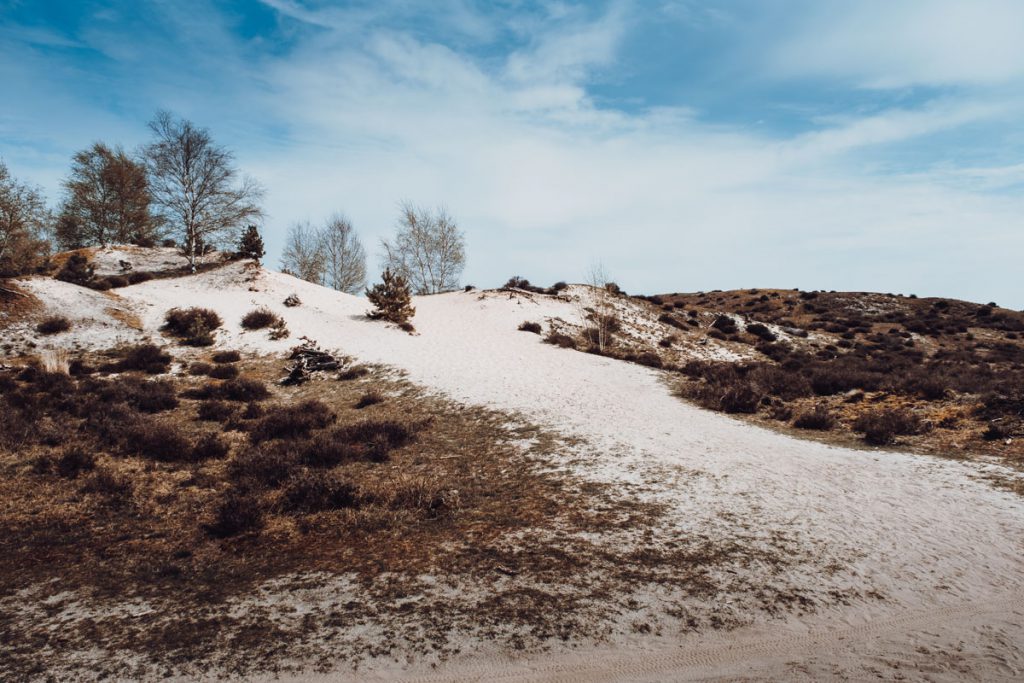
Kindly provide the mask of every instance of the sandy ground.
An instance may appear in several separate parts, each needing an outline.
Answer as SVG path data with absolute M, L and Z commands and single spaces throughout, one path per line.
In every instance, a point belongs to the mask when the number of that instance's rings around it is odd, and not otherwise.
M 752 613 L 746 626 L 732 632 L 685 633 L 675 629 L 616 636 L 599 648 L 557 651 L 521 660 L 481 647 L 438 667 L 380 663 L 353 677 L 359 680 L 483 680 L 590 681 L 899 679 L 908 680 L 1021 680 L 1024 673 L 1024 500 L 984 483 L 985 466 L 933 457 L 842 449 L 770 432 L 692 407 L 671 396 L 658 371 L 542 344 L 536 335 L 514 331 L 520 321 L 578 317 L 579 305 L 568 301 L 463 292 L 416 299 L 415 336 L 363 317 L 367 302 L 269 272 L 244 282 L 239 265 L 191 278 L 150 282 L 118 291 L 153 333 L 170 306 L 199 304 L 217 309 L 228 322 L 217 343 L 229 348 L 278 353 L 295 344 L 299 334 L 364 361 L 386 363 L 407 371 L 411 380 L 461 401 L 522 413 L 538 423 L 584 439 L 590 450 L 575 465 L 585 477 L 623 484 L 631 494 L 669 505 L 675 527 L 662 533 L 732 535 L 749 544 L 768 543 L 780 531 L 797 540 L 792 552 L 807 559 L 785 578 L 810 596 L 836 595 L 835 602 L 801 615 L 775 619 Z M 270 307 L 285 318 L 294 337 L 273 343 L 264 332 L 242 332 L 237 321 L 256 304 Z M 656 616 L 664 595 L 637 596 Z M 736 615 L 749 608 L 746 604 L 722 604 L 713 607 Z M 297 309 L 280 304 L 293 291 L 304 301 Z M 345 680 L 348 673 L 304 677 L 300 680 Z

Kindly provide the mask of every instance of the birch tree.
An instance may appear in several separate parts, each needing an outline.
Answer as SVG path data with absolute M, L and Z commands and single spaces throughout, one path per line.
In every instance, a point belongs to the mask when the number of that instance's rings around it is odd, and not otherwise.
M 281 269 L 301 279 L 318 284 L 323 284 L 325 266 L 319 231 L 307 221 L 293 224 L 288 231 L 280 263 Z
M 465 243 L 464 236 L 451 216 L 442 207 L 433 212 L 407 202 L 403 204 L 396 234 L 392 240 L 382 239 L 386 267 L 402 275 L 409 283 L 417 295 L 431 294 L 458 289 L 460 277 L 465 265 Z
M 154 140 L 143 149 L 154 203 L 159 208 L 169 227 L 178 237 L 191 268 L 195 273 L 197 260 L 206 248 L 235 241 L 242 227 L 263 217 L 259 204 L 264 192 L 254 180 L 240 177 L 231 152 L 215 143 L 207 129 L 197 127 L 188 120 L 174 118 L 169 112 L 159 111 L 149 125 Z
M 344 216 L 337 214 L 330 218 L 320 231 L 320 248 L 322 252 L 324 271 L 322 284 L 336 290 L 352 294 L 359 294 L 366 282 L 366 253 L 351 224 Z

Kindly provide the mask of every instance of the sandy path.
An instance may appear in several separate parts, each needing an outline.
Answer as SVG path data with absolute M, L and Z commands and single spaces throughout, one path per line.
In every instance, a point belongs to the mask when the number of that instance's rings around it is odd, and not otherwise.
M 756 543 L 780 529 L 795 536 L 810 558 L 835 557 L 843 569 L 824 574 L 818 561 L 788 578 L 811 591 L 850 590 L 848 604 L 785 621 L 756 619 L 747 629 L 723 635 L 622 638 L 612 643 L 621 649 L 556 654 L 530 662 L 456 661 L 422 679 L 412 670 L 378 673 L 418 680 L 669 680 L 724 677 L 758 680 L 907 674 L 910 678 L 1007 680 L 1024 674 L 1024 501 L 981 482 L 977 465 L 903 454 L 849 450 L 790 438 L 691 407 L 672 397 L 656 371 L 541 344 L 535 335 L 513 332 L 520 321 L 576 314 L 572 305 L 458 293 L 416 300 L 418 336 L 409 336 L 359 318 L 366 302 L 268 274 L 255 293 L 221 286 L 202 293 L 203 304 L 221 309 L 228 320 L 238 319 L 253 302 L 278 301 L 297 290 L 305 303 L 300 309 L 282 309 L 292 330 L 367 361 L 387 363 L 408 370 L 411 379 L 464 401 L 521 412 L 540 422 L 586 438 L 594 452 L 584 469 L 587 476 L 629 484 L 631 493 L 671 504 L 679 533 L 743 533 L 747 543 Z M 285 348 L 231 332 L 230 344 L 270 350 Z M 166 302 L 177 303 L 185 293 L 166 288 Z M 162 292 L 138 291 L 141 299 L 158 299 Z

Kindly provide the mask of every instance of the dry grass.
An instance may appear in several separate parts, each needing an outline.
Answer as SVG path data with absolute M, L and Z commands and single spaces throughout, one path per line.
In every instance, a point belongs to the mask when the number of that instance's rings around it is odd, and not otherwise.
M 94 380 L 52 380 L 46 375 L 0 382 L 5 404 L 41 411 L 24 433 L 0 425 L 0 595 L 19 597 L 0 601 L 0 677 L 80 676 L 84 665 L 92 676 L 153 677 L 168 672 L 189 677 L 208 672 L 247 674 L 305 661 L 331 666 L 401 647 L 415 655 L 446 656 L 458 651 L 452 632 L 501 641 L 513 647 L 536 648 L 551 639 L 599 637 L 637 591 L 654 586 L 696 598 L 715 595 L 715 575 L 724 566 L 755 564 L 783 572 L 787 553 L 776 547 L 695 538 L 675 540 L 670 547 L 652 547 L 640 531 L 659 523 L 661 507 L 622 496 L 610 486 L 585 482 L 551 466 L 571 444 L 512 416 L 451 403 L 374 368 L 361 382 L 339 382 L 329 377 L 287 389 L 276 387 L 268 400 L 224 411 L 224 404 L 187 399 L 140 422 L 130 403 L 108 406 L 103 412 L 122 416 L 113 422 L 72 411 L 56 422 L 47 402 L 29 399 L 34 392 L 73 395 Z M 357 585 L 357 597 L 343 604 L 327 599 L 302 619 L 269 620 L 258 596 L 272 584 L 276 602 L 287 604 L 291 590 L 336 591 L 330 586 Z M 283 406 L 319 401 L 335 416 L 293 434 L 255 427 Z M 281 377 L 284 361 L 242 360 L 242 376 L 255 383 Z M 103 440 L 104 431 L 126 421 L 139 424 L 145 438 Z M 369 384 L 389 397 L 367 413 L 354 407 Z M 327 452 L 319 438 L 351 448 L 336 460 L 310 460 L 307 454 Z M 776 589 L 748 587 L 771 610 L 787 600 Z M 95 434 L 86 457 L 67 455 L 62 477 L 59 462 L 83 435 Z M 453 599 L 423 583 L 423 576 L 438 576 L 466 599 Z M 175 377 L 177 393 L 208 379 Z M 185 434 L 195 450 L 164 445 Z M 734 624 L 725 616 L 715 624 L 694 620 L 690 627 Z M 359 623 L 374 625 L 364 636 L 346 626 Z M 75 659 L 100 647 L 104 658 Z M 147 604 L 142 617 L 132 615 L 131 604 Z M 201 406 L 214 421 L 195 420 Z M 410 595 L 424 596 L 411 608 Z M 51 637 L 58 622 L 61 639 Z

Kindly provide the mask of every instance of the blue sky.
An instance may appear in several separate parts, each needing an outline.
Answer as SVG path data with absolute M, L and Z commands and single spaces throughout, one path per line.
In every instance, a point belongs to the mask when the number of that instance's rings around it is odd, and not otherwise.
M 538 282 L 580 279 L 596 260 L 628 291 L 652 292 L 771 286 L 913 293 L 959 297 L 1024 308 L 1024 3 L 1013 0 L 796 0 L 547 2 L 252 0 L 76 1 L 0 0 L 0 155 L 16 176 L 41 185 L 55 203 L 71 154 L 98 139 L 133 148 L 147 139 L 146 121 L 161 107 L 211 129 L 216 139 L 234 150 L 241 168 L 266 186 L 266 237 L 274 264 L 289 223 L 344 212 L 352 220 L 376 262 L 378 239 L 392 231 L 401 200 L 445 205 L 467 232 L 469 258 L 464 280 L 485 287 L 519 274 Z

